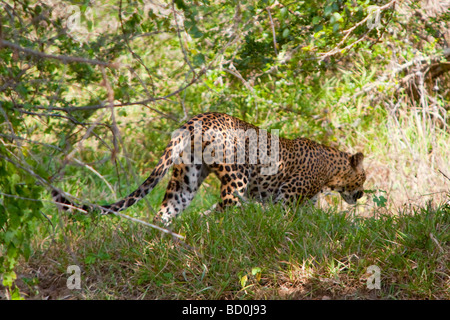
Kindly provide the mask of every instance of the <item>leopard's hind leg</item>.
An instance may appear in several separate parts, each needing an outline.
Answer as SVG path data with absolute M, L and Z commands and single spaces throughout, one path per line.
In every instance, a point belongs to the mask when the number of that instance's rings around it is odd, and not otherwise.
M 180 164 L 173 166 L 172 176 L 168 184 L 164 198 L 160 208 L 154 220 L 157 222 L 161 221 L 165 225 L 169 225 L 174 217 L 178 216 L 191 202 L 201 184 L 208 175 L 209 171 L 205 164 Z

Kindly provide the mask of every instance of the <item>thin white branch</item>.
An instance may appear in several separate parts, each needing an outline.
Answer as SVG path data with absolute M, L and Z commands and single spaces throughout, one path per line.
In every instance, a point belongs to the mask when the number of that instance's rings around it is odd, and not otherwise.
M 272 28 L 273 39 L 275 55 L 278 55 L 277 49 L 277 45 L 275 29 L 272 17 L 270 10 L 270 7 L 265 8 L 267 9 L 268 15 L 270 20 L 271 30 Z
M 75 158 L 73 158 L 74 161 L 79 164 L 85 167 L 96 175 L 105 183 L 112 193 L 113 194 L 116 196 L 116 194 L 110 183 L 97 171 L 94 168 L 87 164 Z
M 143 221 L 139 219 L 134 218 L 127 215 L 122 214 L 117 212 L 111 211 L 114 215 L 142 224 L 158 230 L 171 235 L 179 239 L 183 240 L 186 238 L 185 237 L 179 234 L 175 233 L 170 230 L 163 228 L 160 227 L 156 225 Z
M 14 50 L 20 51 L 28 55 L 36 56 L 42 58 L 47 59 L 51 59 L 60 61 L 65 64 L 70 63 L 84 63 L 102 66 L 117 69 L 122 65 L 118 63 L 113 63 L 92 59 L 88 59 L 86 58 L 69 56 L 48 54 L 46 53 L 22 47 L 9 41 L 0 39 L 0 47 L 8 47 Z

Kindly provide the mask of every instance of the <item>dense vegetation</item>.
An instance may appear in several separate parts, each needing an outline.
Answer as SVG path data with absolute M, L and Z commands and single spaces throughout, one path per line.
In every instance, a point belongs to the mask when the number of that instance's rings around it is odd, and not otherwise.
M 14 298 L 191 298 L 195 299 L 308 298 L 391 298 L 450 299 L 450 117 L 450 2 L 425 0 L 362 1 L 358 0 L 296 1 L 202 1 L 0 0 L 0 255 L 1 297 Z M 191 116 L 208 110 L 225 112 L 267 129 L 277 129 L 286 139 L 302 136 L 352 152 L 363 151 L 368 175 L 366 194 L 357 206 L 344 205 L 334 194 L 322 198 L 318 208 L 285 208 L 247 203 L 241 208 L 203 218 L 197 215 L 218 200 L 217 181 L 208 179 L 186 213 L 173 227 L 173 231 L 184 236 L 182 242 L 136 222 L 113 217 L 101 217 L 58 210 L 49 193 L 54 188 L 62 190 L 77 203 L 107 204 L 131 192 L 149 174 L 164 149 L 172 131 Z M 125 213 L 149 222 L 165 191 L 163 182 L 145 199 Z M 78 265 L 82 271 L 82 289 L 70 291 L 66 285 L 68 265 Z M 367 269 L 374 264 L 381 270 L 381 288 L 370 290 L 366 287 Z

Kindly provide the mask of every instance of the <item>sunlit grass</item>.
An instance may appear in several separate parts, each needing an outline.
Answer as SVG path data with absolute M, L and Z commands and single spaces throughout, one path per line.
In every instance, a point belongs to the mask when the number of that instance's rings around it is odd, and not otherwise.
M 32 269 L 52 270 L 44 277 L 65 277 L 67 266 L 73 264 L 81 265 L 83 286 L 81 290 L 69 292 L 79 298 L 117 299 L 122 298 L 152 299 L 274 299 L 321 298 L 325 296 L 337 299 L 450 299 L 449 280 L 450 209 L 448 205 L 404 210 L 395 214 L 378 214 L 371 217 L 361 217 L 353 211 L 339 212 L 334 209 L 323 210 L 312 207 L 295 208 L 288 210 L 278 205 L 263 206 L 250 203 L 237 208 L 203 217 L 191 209 L 174 223 L 172 230 L 185 236 L 184 244 L 147 227 L 114 217 L 73 219 L 66 216 L 54 216 L 56 243 L 49 240 L 51 236 L 38 241 L 40 250 L 35 252 L 27 268 Z M 373 264 L 381 269 L 381 289 L 367 289 L 368 269 Z M 131 215 L 139 215 L 139 209 L 126 212 Z M 30 288 L 25 287 L 21 289 L 29 293 Z

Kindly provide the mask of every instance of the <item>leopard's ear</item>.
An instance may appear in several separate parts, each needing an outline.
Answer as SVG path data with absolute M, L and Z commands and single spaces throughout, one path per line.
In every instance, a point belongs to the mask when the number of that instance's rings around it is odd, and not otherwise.
M 356 170 L 357 169 L 362 169 L 362 166 L 364 157 L 363 153 L 359 152 L 355 154 L 350 156 L 350 164 L 352 168 Z

